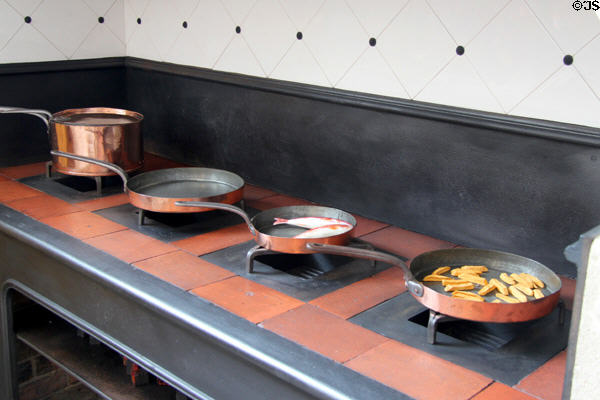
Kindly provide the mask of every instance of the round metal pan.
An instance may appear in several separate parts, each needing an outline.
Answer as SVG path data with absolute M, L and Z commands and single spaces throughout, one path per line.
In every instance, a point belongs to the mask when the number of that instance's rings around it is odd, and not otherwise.
M 306 244 L 315 243 L 337 245 L 341 246 L 347 244 L 356 225 L 356 219 L 349 213 L 333 208 L 318 206 L 291 206 L 276 208 L 261 212 L 250 218 L 246 212 L 238 207 L 226 204 L 219 204 L 204 202 L 177 202 L 177 206 L 197 207 L 226 210 L 240 215 L 246 222 L 257 244 L 267 249 L 284 253 L 303 254 L 320 252 L 309 248 Z M 302 217 L 318 217 L 339 219 L 353 225 L 351 230 L 338 234 L 320 238 L 293 238 L 307 229 L 284 224 L 273 225 L 275 218 L 293 219 Z
M 115 172 L 124 180 L 124 190 L 128 195 L 131 204 L 143 210 L 170 213 L 180 213 L 201 212 L 210 210 L 213 208 L 193 208 L 175 205 L 179 201 L 204 201 L 213 204 L 225 203 L 230 204 L 237 203 L 242 199 L 245 182 L 242 178 L 232 172 L 216 169 L 195 167 L 173 168 L 153 171 L 142 173 L 130 178 L 125 171 L 116 165 L 98 160 L 58 151 L 52 150 L 53 155 L 101 165 Z
M 409 267 L 398 258 L 382 252 L 339 246 L 332 246 L 314 243 L 306 245 L 312 249 L 325 253 L 350 256 L 385 262 L 399 267 L 403 270 L 407 289 L 415 299 L 430 309 L 439 313 L 457 318 L 475 321 L 504 323 L 528 321 L 542 317 L 551 312 L 558 302 L 561 288 L 561 281 L 555 273 L 540 263 L 524 257 L 504 252 L 479 249 L 454 249 L 440 250 L 424 253 L 414 258 Z M 523 303 L 502 303 L 478 302 L 451 297 L 451 293 L 445 292 L 440 282 L 421 282 L 424 276 L 432 273 L 436 268 L 444 266 L 458 267 L 464 265 L 484 265 L 490 270 L 483 275 L 488 279 L 497 278 L 501 272 L 512 273 L 527 272 L 537 277 L 545 283 L 545 287 L 542 291 L 546 297 L 539 299 L 531 299 Z M 486 296 L 490 301 L 492 296 Z

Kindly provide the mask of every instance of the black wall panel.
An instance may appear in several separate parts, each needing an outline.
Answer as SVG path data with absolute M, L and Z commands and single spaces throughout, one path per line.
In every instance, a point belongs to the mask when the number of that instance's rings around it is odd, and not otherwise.
M 586 231 L 600 223 L 600 136 L 597 129 L 508 117 L 406 101 L 397 101 L 371 96 L 131 59 L 114 59 L 95 67 L 93 60 L 80 65 L 72 61 L 57 68 L 10 71 L 0 69 L 0 104 L 41 108 L 55 112 L 66 108 L 104 105 L 127 108 L 143 113 L 144 150 L 184 162 L 235 171 L 251 183 L 342 209 L 465 246 L 506 250 L 539 260 L 561 274 L 576 276 L 575 267 L 564 259 L 563 249 Z M 48 159 L 48 145 L 43 126 L 35 117 L 1 115 L 0 167 Z
M 510 251 L 539 260 L 561 274 L 575 275 L 574 267 L 564 259 L 562 252 L 565 246 L 577 240 L 579 234 L 600 223 L 600 149 L 592 146 L 509 133 L 497 130 L 339 104 L 165 73 L 132 68 L 127 70 L 130 107 L 145 114 L 145 145 L 147 150 L 189 163 L 231 170 L 253 183 L 285 193 L 343 209 L 462 245 Z
M 5 73 L 0 68 L 0 106 L 9 106 L 45 109 L 54 113 L 65 109 L 97 106 L 126 107 L 126 89 L 124 68 L 121 61 L 119 67 L 114 67 L 97 69 L 91 68 L 81 68 L 64 70 Z M 41 120 L 33 116 L 0 114 L 0 137 L 2 141 L 0 148 L 0 166 L 8 166 L 49 159 L 49 146 L 45 126 Z

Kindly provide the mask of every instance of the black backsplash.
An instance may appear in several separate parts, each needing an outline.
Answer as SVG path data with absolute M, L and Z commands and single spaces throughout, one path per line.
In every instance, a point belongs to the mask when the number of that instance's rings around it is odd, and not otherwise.
M 125 107 L 144 114 L 144 146 L 147 151 L 183 162 L 231 170 L 242 176 L 247 182 L 342 209 L 466 246 L 509 251 L 538 260 L 560 274 L 576 276 L 575 267 L 564 259 L 562 252 L 565 246 L 577 240 L 579 234 L 600 223 L 600 136 L 596 129 L 491 114 L 408 101 L 390 101 L 386 98 L 313 87 L 151 62 L 125 60 L 126 67 L 43 74 L 35 72 L 36 84 L 27 84 L 30 75 L 0 75 L 0 83 L 9 82 L 13 91 L 19 91 L 18 102 L 2 91 L 0 103 L 35 106 L 56 111 L 66 107 L 106 104 Z M 24 129 L 14 122 L 1 130 L 30 154 L 42 154 L 46 144 L 38 126 Z M 13 158 L 13 152 L 2 149 L 0 154 L 2 164 Z M 42 85 L 40 81 L 47 75 L 50 83 Z

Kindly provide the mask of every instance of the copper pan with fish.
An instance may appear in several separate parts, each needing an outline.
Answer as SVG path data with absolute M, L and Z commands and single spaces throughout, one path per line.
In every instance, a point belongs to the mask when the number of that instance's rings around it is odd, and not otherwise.
M 233 204 L 242 200 L 245 183 L 241 177 L 229 171 L 209 168 L 193 167 L 171 168 L 140 173 L 130 178 L 122 168 L 114 164 L 68 153 L 51 150 L 51 154 L 59 158 L 67 158 L 102 166 L 118 174 L 123 181 L 124 192 L 128 195 L 130 203 L 141 210 L 165 213 L 188 213 L 208 211 L 212 209 L 199 207 L 193 208 L 176 205 L 180 201 L 204 201 L 210 204 L 218 204 L 222 203 Z M 143 223 L 143 211 L 140 211 L 140 224 Z
M 334 208 L 308 205 L 289 206 L 270 209 L 259 213 L 251 218 L 243 209 L 229 204 L 221 204 L 206 202 L 186 202 L 178 201 L 177 206 L 196 207 L 225 210 L 237 214 L 243 218 L 247 225 L 257 244 L 266 249 L 284 253 L 301 254 L 318 253 L 320 249 L 312 249 L 306 245 L 315 243 L 342 246 L 350 241 L 352 232 L 356 225 L 356 220 L 351 214 Z M 322 236 L 316 231 L 316 237 L 302 237 L 310 229 L 283 223 L 276 223 L 277 220 L 293 220 L 302 218 L 313 218 L 327 221 L 323 224 L 331 224 L 321 227 L 325 231 Z
M 127 110 L 103 107 L 68 109 L 53 114 L 45 110 L 0 106 L 0 113 L 13 114 L 28 114 L 40 118 L 46 126 L 51 149 L 112 163 L 129 172 L 140 169 L 143 165 L 143 149 L 141 129 L 142 114 Z M 115 175 L 114 171 L 102 166 L 72 159 L 53 157 L 51 166 L 58 172 L 69 175 L 84 176 L 102 176 Z
M 561 288 L 561 281 L 554 272 L 539 262 L 514 254 L 492 250 L 461 248 L 438 250 L 420 254 L 411 261 L 410 267 L 400 259 L 392 255 L 377 251 L 315 243 L 310 243 L 307 247 L 322 253 L 333 254 L 379 261 L 397 266 L 403 269 L 406 288 L 416 300 L 431 310 L 452 317 L 474 321 L 503 323 L 527 321 L 543 317 L 551 312 L 557 305 Z M 445 292 L 441 282 L 423 282 L 423 278 L 442 266 L 458 267 L 464 265 L 485 265 L 489 271 L 485 273 L 489 279 L 498 277 L 501 272 L 512 273 L 528 273 L 537 277 L 544 282 L 545 286 L 542 290 L 544 297 L 539 299 L 530 298 L 525 303 L 494 303 L 490 301 L 496 297 L 492 294 L 488 295 L 485 302 L 479 302 L 452 297 L 450 293 Z

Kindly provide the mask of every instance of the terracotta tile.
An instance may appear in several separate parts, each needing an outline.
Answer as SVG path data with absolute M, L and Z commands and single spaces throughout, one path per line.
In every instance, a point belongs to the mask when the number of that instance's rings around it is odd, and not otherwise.
M 31 176 L 39 175 L 45 173 L 45 162 L 40 162 L 38 163 L 28 164 L 17 166 L 10 167 L 0 168 L 0 174 L 13 179 L 19 179 Z
M 261 199 L 272 196 L 277 195 L 277 193 L 273 191 L 257 186 L 249 184 L 246 184 L 244 188 L 244 193 L 243 198 L 247 201 L 252 201 Z
M 495 382 L 486 388 L 481 392 L 471 399 L 474 400 L 495 400 L 499 399 L 522 400 L 536 400 L 536 398 L 530 396 L 524 393 L 519 391 L 499 382 Z
M 129 196 L 124 193 L 103 197 L 97 199 L 87 200 L 75 204 L 83 210 L 94 211 L 113 207 L 129 203 Z
M 383 343 L 388 339 L 369 330 L 349 322 L 312 305 L 305 305 L 264 321 L 263 327 L 300 344 L 323 355 L 339 362 L 344 362 L 357 356 Z
M 163 157 L 154 154 L 148 153 L 144 153 L 144 162 L 143 171 L 149 171 L 159 169 L 183 167 L 187 166 L 187 165 L 179 162 L 173 161 Z
M 273 208 L 288 206 L 299 205 L 314 205 L 314 203 L 306 200 L 285 195 L 276 195 L 257 200 L 249 201 L 248 205 L 259 210 L 265 210 Z
M 349 361 L 345 365 L 358 372 L 370 377 L 417 399 L 431 400 L 456 399 L 467 399 L 479 392 L 491 383 L 491 379 L 467 369 L 396 341 L 391 340 Z
M 43 193 L 28 186 L 18 182 L 9 180 L 0 182 L 0 202 L 7 203 L 15 200 L 38 196 L 42 195 Z
M 566 368 L 566 351 L 562 351 L 543 365 L 522 380 L 516 387 L 517 388 L 527 393 L 545 400 L 558 400 L 562 398 L 562 394 L 564 379 Z
M 356 215 L 353 216 L 357 219 L 357 224 L 352 234 L 352 236 L 357 238 L 370 233 L 377 231 L 390 225 L 388 224 Z
M 181 251 L 177 251 L 161 255 L 137 262 L 134 265 L 139 268 L 179 287 L 185 290 L 193 289 L 234 276 L 235 274 L 225 269 L 208 262 L 188 253 Z
M 211 232 L 185 239 L 173 242 L 171 244 L 196 255 L 200 255 L 210 253 L 228 247 L 251 240 L 252 236 L 249 231 L 248 227 L 245 223 L 224 228 Z
M 131 263 L 170 252 L 177 251 L 176 247 L 170 245 L 135 231 L 128 229 L 91 238 L 83 241 L 110 254 L 126 262 Z
M 412 259 L 418 255 L 428 251 L 441 249 L 452 248 L 454 244 L 417 233 L 409 231 L 396 227 L 391 226 L 361 237 L 361 239 L 366 241 L 381 249 Z
M 9 178 L 5 176 L 0 174 L 0 182 L 5 181 L 11 180 Z
M 55 197 L 45 194 L 41 194 L 43 195 L 17 200 L 7 203 L 8 206 L 29 216 L 36 219 L 40 219 L 52 216 L 64 215 L 65 214 L 82 211 L 82 209 L 76 206 Z
M 236 276 L 192 290 L 191 292 L 208 300 L 239 316 L 244 318 L 254 323 L 257 323 L 274 316 L 280 314 L 304 304 L 303 302 L 275 290 L 238 276 Z
M 567 309 L 572 310 L 573 308 L 573 303 L 576 287 L 576 280 L 563 276 L 558 276 L 561 280 L 562 284 L 561 290 L 560 297 L 564 302 Z
M 93 237 L 123 230 L 127 229 L 126 227 L 111 221 L 100 216 L 86 211 L 57 216 L 40 219 L 40 221 L 54 228 L 80 239 L 88 239 Z
M 362 280 L 320 297 L 313 300 L 310 303 L 342 318 L 346 319 L 375 306 L 401 293 L 406 290 L 404 284 L 402 271 L 396 267 L 392 267 L 373 277 Z

